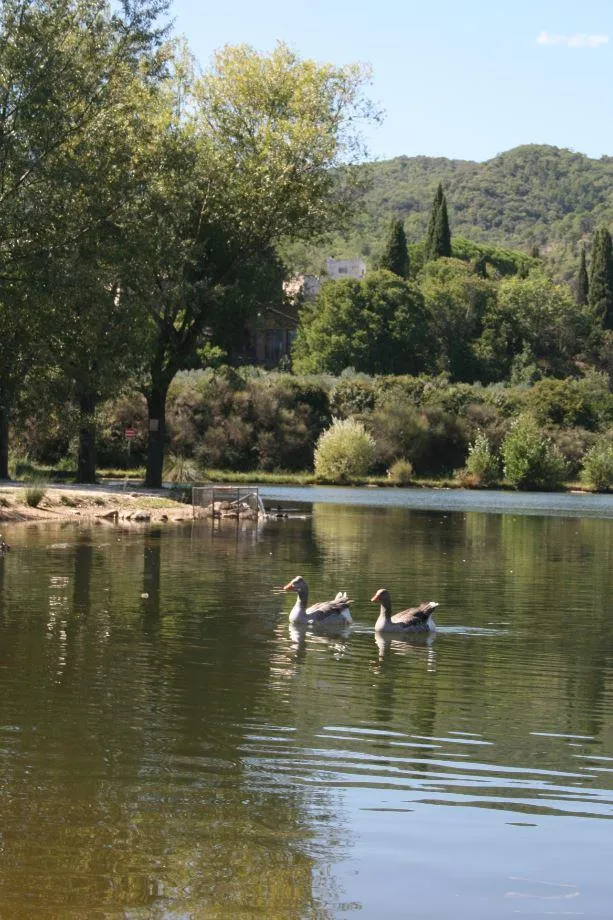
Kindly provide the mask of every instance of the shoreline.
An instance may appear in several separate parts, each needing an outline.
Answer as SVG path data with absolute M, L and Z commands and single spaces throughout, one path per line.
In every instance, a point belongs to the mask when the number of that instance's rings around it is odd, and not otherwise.
M 40 486 L 43 496 L 36 506 L 27 503 L 26 492 L 39 486 L 20 482 L 1 482 L 0 487 L 0 524 L 79 521 L 113 524 L 119 522 L 127 524 L 161 523 L 174 523 L 193 519 L 192 506 L 169 497 L 167 490 L 137 489 L 133 486 L 95 485 L 86 485 L 51 483 Z

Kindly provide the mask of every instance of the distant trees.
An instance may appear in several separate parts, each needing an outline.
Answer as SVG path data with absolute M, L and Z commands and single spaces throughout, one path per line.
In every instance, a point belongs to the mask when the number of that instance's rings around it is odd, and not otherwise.
M 446 199 L 443 191 L 442 184 L 439 183 L 430 214 L 425 246 L 425 261 L 434 260 L 441 257 L 450 257 L 452 253 L 450 232 Z
M 406 237 L 403 220 L 399 218 L 394 218 L 391 222 L 386 248 L 379 262 L 379 268 L 392 272 L 402 278 L 407 279 L 409 275 L 410 263 Z
M 589 283 L 588 303 L 594 314 L 600 321 L 605 330 L 613 330 L 613 250 L 611 236 L 607 228 L 598 228 L 594 236 Z

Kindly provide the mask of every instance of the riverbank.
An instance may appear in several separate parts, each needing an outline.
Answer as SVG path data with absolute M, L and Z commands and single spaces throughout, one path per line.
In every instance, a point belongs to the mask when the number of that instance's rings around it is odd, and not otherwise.
M 192 507 L 171 497 L 162 490 L 136 489 L 130 484 L 88 486 L 50 483 L 42 486 L 17 482 L 0 484 L 0 522 L 21 522 L 86 520 L 90 522 L 109 523 L 123 522 L 127 524 L 180 522 L 192 517 Z

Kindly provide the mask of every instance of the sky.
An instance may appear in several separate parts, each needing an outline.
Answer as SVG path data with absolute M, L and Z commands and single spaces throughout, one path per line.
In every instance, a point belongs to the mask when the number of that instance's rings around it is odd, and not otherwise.
M 173 0 L 174 32 L 185 36 L 201 65 L 206 66 L 215 50 L 226 44 L 248 43 L 261 52 L 271 51 L 277 41 L 286 41 L 300 56 L 340 65 L 359 61 L 370 64 L 374 75 L 368 94 L 385 111 L 382 124 L 364 131 L 371 159 L 424 155 L 483 161 L 520 144 L 539 143 L 570 148 L 594 158 L 613 153 L 613 0 L 389 0 L 313 0 L 299 4 L 286 0 L 215 0 Z

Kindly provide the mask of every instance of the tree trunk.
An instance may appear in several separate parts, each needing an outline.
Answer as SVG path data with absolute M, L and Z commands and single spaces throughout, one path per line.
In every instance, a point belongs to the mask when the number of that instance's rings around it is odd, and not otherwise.
M 151 389 L 146 395 L 148 407 L 149 424 L 147 465 L 145 485 L 152 488 L 161 488 L 164 462 L 165 442 L 165 417 L 166 401 L 169 383 L 161 382 L 153 385 Z
M 94 483 L 96 479 L 96 441 L 94 421 L 94 413 L 97 401 L 95 396 L 91 394 L 80 394 L 78 401 L 80 413 L 78 458 L 77 467 L 77 483 Z
M 9 478 L 9 411 L 8 406 L 0 404 L 0 480 L 8 480 Z

